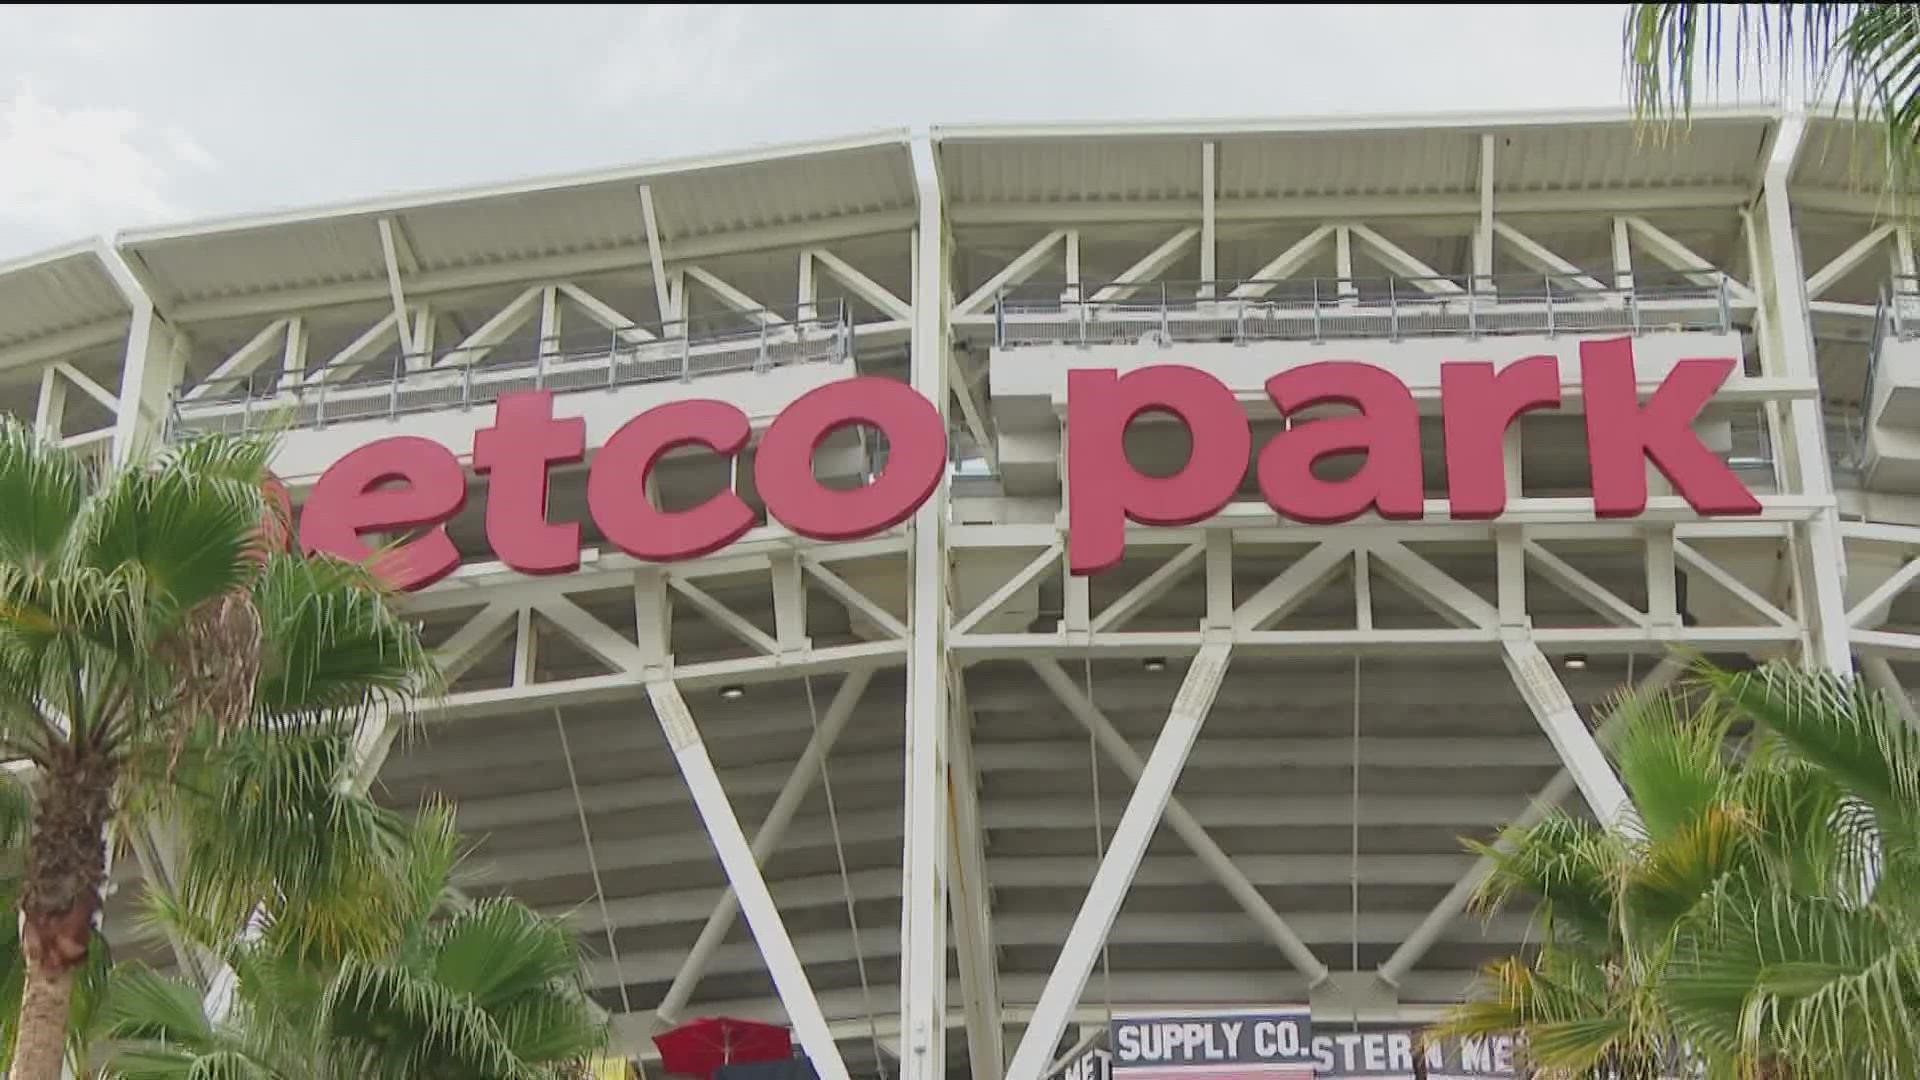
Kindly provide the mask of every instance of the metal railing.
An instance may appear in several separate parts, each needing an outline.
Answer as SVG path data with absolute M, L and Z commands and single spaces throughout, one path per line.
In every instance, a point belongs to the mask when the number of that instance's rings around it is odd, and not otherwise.
M 1868 348 L 1864 375 L 1860 393 L 1860 408 L 1870 415 L 1874 405 L 1885 348 L 1889 340 L 1902 342 L 1920 339 L 1920 280 L 1910 277 L 1896 277 L 1880 293 Z M 1867 425 L 1863 424 L 1856 450 L 1856 458 L 1863 457 Z
M 1608 287 L 1592 277 L 1553 274 L 1480 277 L 1345 279 L 1289 279 L 1281 281 L 1190 282 L 1024 285 L 1003 292 L 995 301 L 995 341 L 1002 348 L 1049 345 L 1232 343 L 1350 339 L 1615 332 L 1633 334 L 1670 331 L 1730 331 L 1734 323 L 1725 276 L 1704 269 L 1697 274 L 1637 275 L 1630 287 Z
M 596 334 L 409 355 L 393 351 L 345 365 L 290 374 L 274 371 L 203 382 L 175 393 L 170 404 L 169 434 L 236 433 L 269 429 L 304 428 L 490 403 L 507 394 L 536 388 L 566 392 L 695 379 L 718 374 L 851 359 L 854 348 L 853 326 L 846 305 L 834 299 L 787 310 L 699 317 Z

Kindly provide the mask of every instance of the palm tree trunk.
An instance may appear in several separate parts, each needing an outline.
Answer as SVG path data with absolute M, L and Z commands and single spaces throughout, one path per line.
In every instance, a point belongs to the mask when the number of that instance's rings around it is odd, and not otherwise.
M 30 962 L 22 999 L 19 1036 L 14 1061 L 8 1076 L 12 1080 L 62 1080 L 67 1023 L 75 981 L 75 968 Z
M 87 960 L 105 877 L 106 833 L 116 776 L 115 764 L 83 747 L 72 748 L 45 773 L 29 846 L 27 875 L 21 899 L 23 942 L 27 968 L 16 1050 L 9 1080 L 60 1080 L 76 972 Z

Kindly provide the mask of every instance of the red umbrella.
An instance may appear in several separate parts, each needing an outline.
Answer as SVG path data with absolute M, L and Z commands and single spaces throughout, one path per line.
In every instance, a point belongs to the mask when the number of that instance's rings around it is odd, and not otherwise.
M 709 1079 L 724 1065 L 782 1060 L 792 1056 L 791 1038 L 787 1027 L 735 1018 L 709 1017 L 694 1020 L 654 1037 L 654 1041 L 661 1054 L 664 1072 Z

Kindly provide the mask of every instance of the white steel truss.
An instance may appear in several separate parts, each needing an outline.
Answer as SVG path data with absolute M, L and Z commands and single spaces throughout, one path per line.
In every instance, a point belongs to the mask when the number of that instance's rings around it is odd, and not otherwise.
M 1223 188 L 1234 149 L 1213 136 L 1192 143 L 1196 198 L 948 203 L 933 144 L 915 147 L 920 205 L 781 225 L 757 235 L 674 235 L 673 205 L 650 182 L 628 185 L 636 241 L 598 252 L 429 271 L 401 212 L 360 218 L 381 252 L 380 279 L 192 301 L 157 315 L 122 267 L 133 310 L 117 385 L 68 351 L 35 346 L 40 365 L 35 425 L 70 445 L 125 455 L 165 417 L 167 398 L 200 403 L 239 378 L 284 393 L 371 373 L 393 359 L 457 371 L 526 347 L 555 360 L 562 341 L 591 332 L 628 348 L 657 342 L 692 311 L 730 315 L 771 335 L 794 332 L 829 289 L 859 306 L 854 336 L 902 354 L 914 385 L 953 414 L 998 478 L 1004 451 L 981 345 L 1001 293 L 1046 282 L 1074 301 L 1137 301 L 1197 265 L 1202 301 L 1270 300 L 1297 278 L 1332 276 L 1341 301 L 1382 270 L 1423 298 L 1490 292 L 1512 266 L 1596 293 L 1668 273 L 1724 289 L 1758 366 L 1739 399 L 1763 414 L 1774 487 L 1752 519 L 1705 521 L 1658 486 L 1643 517 L 1598 521 L 1587 498 L 1519 496 L 1492 522 L 1452 522 L 1436 500 L 1422 522 L 1359 521 L 1331 529 L 1277 521 L 1264 503 L 1238 503 L 1189 528 L 1128 529 L 1135 582 L 1104 597 L 1065 573 L 1061 526 L 1013 495 L 992 516 L 962 517 L 944 489 L 906 526 L 858 544 L 816 545 L 769 525 L 719 556 L 665 568 L 590 549 L 577 575 L 531 581 L 495 563 L 472 563 L 407 602 L 423 618 L 465 613 L 436 649 L 453 689 L 422 711 L 435 724 L 603 702 L 656 713 L 729 882 L 660 900 L 695 912 L 695 943 L 665 965 L 672 982 L 654 1016 L 620 1021 L 634 1032 L 681 1017 L 710 972 L 734 970 L 728 934 L 743 913 L 789 1018 L 823 1076 L 849 1075 L 846 1045 L 874 1035 L 907 1079 L 945 1076 L 948 1030 L 964 1032 L 974 1080 L 1039 1080 L 1074 1025 L 1104 1021 L 1085 990 L 1131 884 L 1176 879 L 1144 854 L 1161 821 L 1248 918 L 1222 940 L 1253 941 L 1309 987 L 1342 975 L 1314 956 L 1329 919 L 1272 903 L 1262 888 L 1340 871 L 1309 856 L 1233 856 L 1202 812 L 1174 793 L 1230 664 L 1274 658 L 1441 655 L 1498 658 L 1561 768 L 1519 818 L 1528 821 L 1577 790 L 1596 818 L 1615 823 L 1632 809 L 1553 661 L 1570 653 L 1661 656 L 1667 648 L 1780 657 L 1861 673 L 1913 717 L 1900 668 L 1920 659 L 1920 513 L 1842 522 L 1821 407 L 1817 320 L 1874 316 L 1850 291 L 1864 274 L 1915 272 L 1909 229 L 1863 216 L 1811 262 L 1794 233 L 1799 206 L 1837 213 L 1856 203 L 1793 186 L 1805 133 L 1789 118 L 1754 183 L 1693 182 L 1592 192 L 1504 189 L 1497 182 L 1510 160 L 1495 134 L 1480 135 L 1473 184 L 1450 194 L 1253 197 Z M 902 901 L 896 1015 L 849 1021 L 837 991 L 817 992 L 806 968 L 843 947 L 789 931 L 764 875 L 874 678 L 904 666 L 908 675 L 903 806 L 851 822 L 849 835 L 900 841 L 902 869 L 854 873 L 857 895 Z M 1085 884 L 1038 859 L 997 856 L 984 846 L 998 816 L 980 786 L 1007 751 L 973 741 L 980 665 L 1015 659 L 1135 786 L 1102 863 L 1070 924 L 1000 910 L 993 891 L 1009 883 L 1052 890 Z M 793 767 L 723 789 L 685 695 L 698 689 L 806 675 L 844 676 Z M 1121 658 L 1188 663 L 1182 689 L 1146 755 L 1061 666 Z M 1407 997 L 1487 869 L 1410 863 L 1377 873 L 1450 886 L 1425 916 L 1380 922 L 1393 954 L 1367 974 Z M 863 628 L 861 641 L 820 645 L 807 636 L 807 598 L 828 598 Z M 696 617 L 728 639 L 726 656 L 675 655 L 674 614 Z M 604 669 L 591 674 L 548 675 L 537 645 L 555 633 Z M 1698 209 L 1742 221 L 1730 243 L 1702 242 L 1667 217 Z M 954 256 L 972 229 L 1007 230 L 989 263 L 963 279 Z M 1002 950 L 1041 944 L 1060 952 L 1044 980 L 1003 971 Z M 591 610 L 588 594 L 627 589 L 639 618 L 631 636 Z M 364 732 L 361 780 L 380 772 L 396 730 L 382 721 Z M 1060 598 L 1059 622 L 1036 629 L 1005 618 L 1037 594 Z M 1383 617 L 1392 590 L 1413 597 L 1432 620 L 1405 626 Z M 1198 581 L 1205 611 L 1173 628 L 1160 613 Z M 770 623 L 726 598 L 746 577 L 771 600 Z M 510 656 L 503 686 L 464 682 L 490 654 Z M 841 883 L 801 879 L 792 904 L 834 901 Z M 880 240 L 906 252 L 912 283 L 869 253 Z M 1594 569 L 1599 549 L 1642 566 L 1628 578 Z M 1289 560 L 1263 581 L 1244 580 L 1253 556 Z M 877 565 L 902 587 L 886 599 L 866 587 Z M 76 432 L 65 421 L 98 407 L 109 426 Z M 1352 621 L 1330 627 L 1318 605 L 1333 593 Z M 737 814 L 749 795 L 772 805 L 749 829 Z M 1641 685 L 1662 686 L 1678 669 L 1663 659 Z M 1464 261 L 1427 240 L 1462 242 Z M 962 599 L 955 580 L 985 581 Z

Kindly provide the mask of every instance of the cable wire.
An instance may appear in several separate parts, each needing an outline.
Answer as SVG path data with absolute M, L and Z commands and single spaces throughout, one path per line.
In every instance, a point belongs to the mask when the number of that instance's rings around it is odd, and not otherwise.
M 619 991 L 623 1012 L 633 1011 L 610 916 L 592 834 L 582 799 L 561 709 L 557 707 L 552 710 L 564 756 L 571 790 L 586 849 L 591 877 L 611 960 L 620 985 Z
M 819 767 L 832 838 L 853 942 L 854 954 L 876 1067 L 882 1080 L 887 1080 L 888 1074 L 880 1041 L 847 861 L 832 786 L 827 754 L 823 745 Z M 820 725 L 817 702 L 809 673 L 802 678 L 814 737 L 818 740 Z

